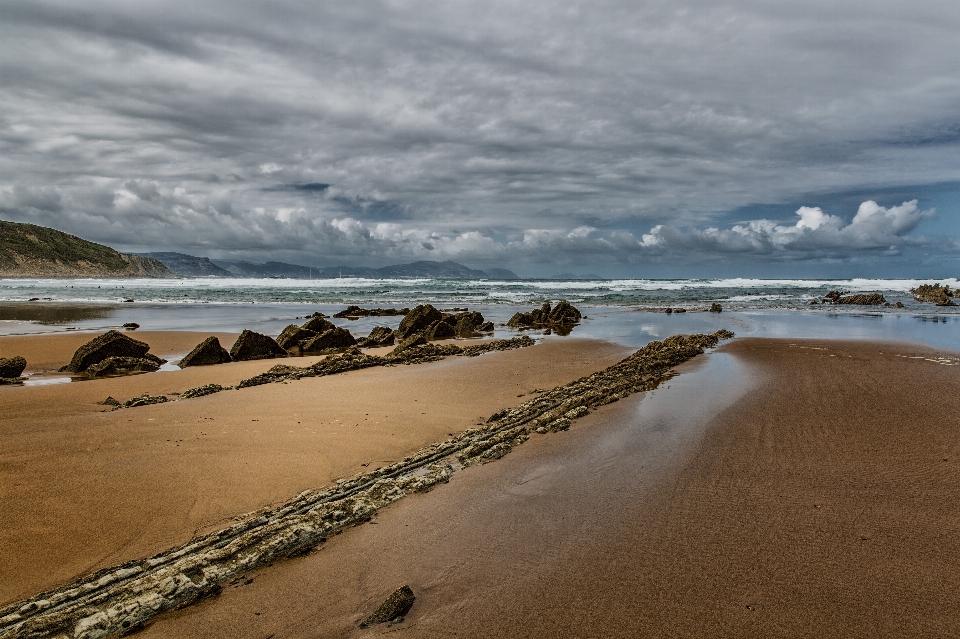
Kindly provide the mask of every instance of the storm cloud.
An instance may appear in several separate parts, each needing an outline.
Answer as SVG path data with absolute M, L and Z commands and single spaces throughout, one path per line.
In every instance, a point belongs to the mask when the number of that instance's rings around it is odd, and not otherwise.
M 281 259 L 323 265 L 347 261 L 377 265 L 410 259 L 447 259 L 541 271 L 563 264 L 608 264 L 610 273 L 629 274 L 635 265 L 724 260 L 756 269 L 766 262 L 877 259 L 925 246 L 954 255 L 957 242 L 922 234 L 924 220 L 955 213 L 882 197 L 889 187 L 960 182 L 960 46 L 960 5 L 954 2 L 733 2 L 356 2 L 348 3 L 156 2 L 5 2 L 0 7 L 0 217 L 48 225 L 127 250 L 179 250 L 213 256 Z M 878 190 L 855 210 L 829 209 L 817 194 Z M 756 203 L 779 205 L 776 219 L 731 219 L 732 212 Z

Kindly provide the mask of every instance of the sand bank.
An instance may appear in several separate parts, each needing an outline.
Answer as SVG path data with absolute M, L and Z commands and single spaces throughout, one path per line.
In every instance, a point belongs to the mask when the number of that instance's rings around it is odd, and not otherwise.
M 533 388 L 551 388 L 614 363 L 631 351 L 621 346 L 567 338 L 525 349 L 419 365 L 372 369 L 222 393 L 185 401 L 110 412 L 97 403 L 109 395 L 122 400 L 144 393 L 169 394 L 211 382 L 230 385 L 269 368 L 274 362 L 247 362 L 51 386 L 0 388 L 0 431 L 5 445 L 0 457 L 0 510 L 5 514 L 0 534 L 0 601 L 11 602 L 65 582 L 81 574 L 184 543 L 194 535 L 223 525 L 234 516 L 286 499 L 307 488 L 323 487 L 336 479 L 400 459 L 412 451 L 474 425 L 500 408 L 519 404 Z M 195 336 L 165 335 L 169 343 L 196 344 Z M 289 362 L 305 366 L 320 358 L 297 358 Z M 161 353 L 148 333 L 136 334 Z M 30 336 L 39 342 L 62 336 Z
M 567 432 L 535 439 L 500 461 L 457 473 L 451 483 L 426 495 L 413 496 L 381 511 L 374 521 L 331 540 L 318 552 L 257 571 L 207 602 L 158 619 L 142 636 L 220 637 L 224 636 L 333 637 L 357 635 L 557 637 L 582 636 L 951 636 L 960 625 L 960 521 L 955 506 L 960 496 L 959 369 L 956 352 L 942 358 L 920 347 L 895 344 L 744 339 L 722 348 L 718 359 L 733 358 L 744 368 L 721 368 L 725 376 L 744 376 L 754 389 L 737 388 L 733 400 L 719 391 L 698 394 L 678 380 L 656 394 L 684 391 L 672 406 L 708 404 L 688 410 L 682 424 L 670 420 L 669 401 L 661 415 L 643 413 L 643 401 L 633 398 L 601 408 Z M 356 625 L 396 587 L 408 582 L 418 597 L 404 624 L 360 630 Z

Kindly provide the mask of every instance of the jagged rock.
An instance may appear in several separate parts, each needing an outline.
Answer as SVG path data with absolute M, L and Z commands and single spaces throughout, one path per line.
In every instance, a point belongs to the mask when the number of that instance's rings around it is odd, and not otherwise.
M 119 408 L 130 408 L 156 404 L 160 403 L 164 403 L 168 401 L 165 396 L 151 396 L 145 393 L 142 396 L 134 398 L 123 403 Z
M 180 399 L 189 399 L 213 394 L 224 390 L 224 387 L 218 384 L 207 384 L 202 386 L 189 389 L 180 395 Z
M 443 314 L 430 304 L 417 306 L 404 317 L 395 333 L 396 333 L 397 339 L 404 340 L 414 334 L 419 333 L 424 331 L 434 323 L 443 319 Z
M 207 338 L 196 347 L 177 364 L 181 368 L 185 368 L 190 366 L 213 365 L 224 363 L 228 363 L 232 361 L 230 354 L 221 345 L 217 337 L 212 336 Z
M 122 328 L 123 328 L 129 331 L 132 331 L 137 329 L 140 328 L 140 324 L 133 322 L 123 323 Z
M 406 315 L 411 310 L 408 308 L 399 309 L 393 308 L 387 308 L 365 309 L 355 305 L 351 305 L 346 309 L 333 315 L 336 318 L 352 318 L 376 316 L 389 316 Z
M 561 300 L 549 314 L 549 320 L 551 324 L 558 325 L 568 325 L 578 323 L 582 317 L 580 311 L 574 307 L 565 300 Z
M 103 405 L 117 407 L 121 406 L 120 402 L 111 396 L 108 396 L 101 404 Z
M 521 330 L 531 328 L 546 328 L 554 330 L 559 334 L 567 334 L 582 318 L 580 311 L 568 303 L 565 299 L 557 303 L 556 307 L 551 309 L 551 305 L 546 301 L 541 308 L 526 313 L 518 312 L 508 321 L 507 325 Z
M 845 295 L 839 291 L 831 291 L 824 297 L 824 301 L 828 301 L 834 304 L 859 305 L 880 305 L 886 302 L 885 298 L 880 293 Z
M 476 328 L 477 332 L 483 333 L 487 333 L 494 332 L 495 328 L 492 321 L 487 321 L 482 324 Z
M 317 336 L 317 332 L 303 328 L 292 323 L 284 329 L 277 339 L 277 342 L 280 347 L 287 350 L 298 348 L 301 341 L 305 341 Z
M 374 347 L 394 345 L 395 339 L 395 335 L 393 330 L 387 327 L 379 326 L 374 328 L 368 336 L 362 340 L 362 346 L 369 348 Z
M 148 353 L 141 357 L 109 357 L 86 368 L 85 373 L 91 377 L 95 377 L 157 371 L 167 361 Z
M 423 333 L 425 339 L 429 341 L 433 341 L 452 338 L 456 336 L 455 328 L 448 322 L 442 320 L 433 323 Z
M 287 357 L 287 352 L 279 346 L 273 338 L 250 330 L 244 330 L 238 338 L 230 351 L 230 355 L 233 361 L 245 361 L 283 357 Z
M 362 622 L 361 627 L 365 628 L 370 626 L 395 620 L 404 616 L 411 608 L 416 598 L 412 590 L 407 584 L 399 588 L 395 591 L 379 606 L 377 610 Z
M 957 296 L 957 291 L 951 291 L 948 285 L 942 287 L 939 283 L 931 285 L 927 284 L 921 285 L 916 288 L 910 290 L 916 300 L 922 302 L 934 303 L 938 306 L 952 306 L 957 305 L 952 301 L 951 296 Z
M 22 375 L 27 363 L 25 359 L 21 356 L 15 356 L 13 357 L 0 359 L 0 378 L 7 378 L 9 379 L 18 378 Z
M 319 335 L 319 334 L 337 327 L 323 316 L 316 316 L 316 315 L 302 325 L 303 329 L 311 331 Z
M 712 304 L 709 310 L 714 313 L 719 313 L 723 311 L 722 306 L 718 303 L 712 303 Z
M 339 327 L 335 327 L 307 340 L 300 342 L 300 350 L 305 353 L 314 352 L 318 352 L 330 349 L 344 348 L 356 345 L 356 340 L 348 330 Z
M 427 342 L 422 334 L 415 334 L 403 340 L 390 352 L 389 356 L 393 356 L 398 355 L 405 350 L 426 344 Z
M 130 338 L 114 329 L 104 334 L 99 336 L 77 349 L 70 363 L 59 370 L 63 372 L 81 373 L 89 367 L 111 357 L 123 357 L 142 358 L 149 350 L 149 344 Z
M 456 321 L 455 326 L 455 332 L 457 336 L 464 337 L 470 337 L 480 332 L 479 328 L 485 324 L 484 316 L 479 312 L 463 312 L 454 316 Z
M 897 308 L 904 308 L 903 302 L 897 301 L 893 306 Z

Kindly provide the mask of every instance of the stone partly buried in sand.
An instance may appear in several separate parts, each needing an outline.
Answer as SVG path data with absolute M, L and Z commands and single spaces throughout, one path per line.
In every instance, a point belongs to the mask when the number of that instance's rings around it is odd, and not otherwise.
M 287 352 L 271 337 L 245 329 L 238 338 L 230 351 L 230 355 L 233 361 L 246 361 L 287 357 Z
M 398 462 L 352 478 L 340 480 L 324 490 L 303 492 L 278 507 L 254 512 L 222 530 L 195 538 L 182 547 L 103 570 L 31 599 L 0 608 L 0 639 L 52 637 L 100 637 L 125 634 L 148 623 L 156 615 L 219 593 L 224 583 L 278 559 L 302 555 L 332 535 L 369 519 L 381 508 L 409 494 L 423 492 L 448 481 L 454 472 L 453 457 L 466 466 L 501 458 L 536 432 L 560 432 L 592 409 L 641 391 L 651 390 L 670 375 L 670 369 L 734 334 L 722 329 L 711 335 L 675 336 L 649 344 L 613 366 L 551 390 L 516 407 L 498 411 L 481 427 L 468 429 L 447 440 L 429 445 Z
M 145 343 L 131 338 L 115 330 L 99 336 L 77 349 L 70 363 L 59 370 L 63 372 L 80 373 L 86 372 L 91 376 L 131 373 L 157 370 L 166 361 L 148 353 L 150 346 Z
M 568 334 L 572 329 L 582 318 L 580 311 L 571 305 L 566 300 L 562 300 L 552 309 L 549 302 L 545 302 L 540 309 L 535 309 L 527 313 L 519 312 L 515 314 L 508 320 L 507 325 L 518 330 L 533 329 L 549 329 L 560 334 Z
M 232 361 L 230 354 L 220 343 L 217 337 L 212 336 L 207 338 L 199 344 L 178 363 L 179 368 L 184 368 L 194 366 L 215 365 L 223 363 L 228 363 Z
M 374 625 L 389 622 L 402 620 L 403 616 L 407 614 L 415 601 L 416 597 L 409 585 L 403 585 L 392 593 L 378 608 L 378 609 L 361 623 L 359 627 L 364 628 Z

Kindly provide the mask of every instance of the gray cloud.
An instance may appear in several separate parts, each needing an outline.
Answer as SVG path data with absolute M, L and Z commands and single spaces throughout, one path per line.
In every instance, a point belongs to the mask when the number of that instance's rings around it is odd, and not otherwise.
M 704 255 L 747 256 L 756 261 L 882 254 L 925 242 L 914 234 L 924 215 L 878 199 L 887 212 L 843 221 L 832 212 L 816 229 L 779 221 L 749 220 L 737 225 L 716 224 L 718 214 L 754 203 L 782 203 L 785 219 L 807 194 L 960 180 L 960 50 L 952 43 L 960 25 L 960 6 L 953 2 L 877 2 L 808 0 L 803 3 L 612 1 L 562 3 L 230 3 L 7 2 L 0 8 L 0 215 L 49 225 L 127 249 L 176 249 L 254 257 L 274 255 L 322 264 L 348 259 L 382 263 L 415 256 L 538 265 L 588 259 L 624 264 Z

